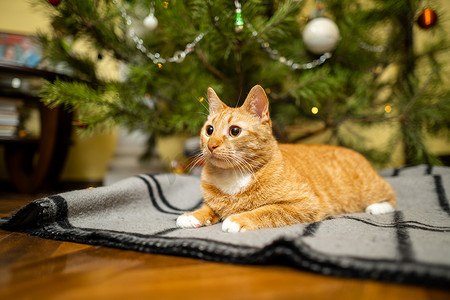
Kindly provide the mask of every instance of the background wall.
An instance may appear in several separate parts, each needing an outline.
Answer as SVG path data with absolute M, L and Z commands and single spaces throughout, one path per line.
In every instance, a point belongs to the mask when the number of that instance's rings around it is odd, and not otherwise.
M 111 158 L 115 149 L 116 141 L 116 133 L 105 134 L 84 138 L 73 133 L 73 144 L 70 148 L 65 167 L 62 174 L 62 181 L 102 181 L 106 171 L 107 165 Z M 0 31 L 23 34 L 35 34 L 38 30 L 45 32 L 51 29 L 48 19 L 40 6 L 32 5 L 33 1 L 22 0 L 18 1 L 12 1 L 0 0 Z M 102 68 L 105 74 L 116 74 L 115 65 L 110 60 L 106 59 L 100 63 L 106 65 Z M 3 150 L 0 146 L 0 178 L 3 179 L 7 178 L 3 157 Z

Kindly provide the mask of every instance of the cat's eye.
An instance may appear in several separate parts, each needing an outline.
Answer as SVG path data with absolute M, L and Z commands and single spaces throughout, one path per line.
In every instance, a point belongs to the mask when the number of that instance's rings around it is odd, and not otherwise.
M 210 125 L 208 126 L 207 126 L 206 130 L 206 134 L 207 136 L 211 136 L 214 131 L 214 127 Z
M 239 136 L 241 134 L 242 130 L 240 127 L 236 126 L 231 126 L 229 132 L 230 136 L 235 137 Z

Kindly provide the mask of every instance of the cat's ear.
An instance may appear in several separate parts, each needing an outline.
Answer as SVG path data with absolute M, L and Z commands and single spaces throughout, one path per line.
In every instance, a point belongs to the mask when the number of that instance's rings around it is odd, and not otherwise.
M 259 117 L 263 123 L 268 121 L 270 124 L 269 107 L 269 102 L 266 94 L 263 88 L 259 85 L 255 85 L 250 91 L 243 105 L 243 107 L 250 113 Z
M 207 93 L 209 105 L 209 114 L 212 115 L 218 112 L 218 111 L 227 107 L 219 98 L 215 92 L 211 87 L 208 87 Z

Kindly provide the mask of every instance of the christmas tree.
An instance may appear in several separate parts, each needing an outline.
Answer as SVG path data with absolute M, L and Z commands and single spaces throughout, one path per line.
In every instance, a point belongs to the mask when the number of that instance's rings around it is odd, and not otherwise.
M 392 0 L 262 1 L 258 0 L 236 1 L 173 0 L 163 1 L 129 0 L 64 0 L 43 2 L 52 15 L 53 34 L 40 35 L 47 58 L 55 64 L 63 62 L 71 72 L 72 80 L 47 83 L 42 92 L 45 104 L 60 105 L 76 110 L 80 127 L 87 131 L 120 125 L 132 130 L 141 129 L 153 137 L 177 133 L 197 134 L 205 119 L 207 86 L 213 87 L 222 100 L 231 106 L 240 105 L 253 85 L 260 84 L 265 88 L 271 103 L 271 113 L 277 138 L 283 142 L 301 142 L 310 137 L 326 134 L 326 142 L 354 148 L 380 164 L 388 162 L 394 149 L 399 145 L 403 147 L 406 163 L 439 163 L 425 145 L 425 135 L 447 132 L 450 124 L 450 89 L 445 84 L 443 54 L 449 50 L 450 42 L 444 29 L 445 17 L 419 0 Z M 362 127 L 385 123 L 392 131 L 384 147 L 370 145 Z M 114 58 L 121 66 L 121 77 L 117 81 L 100 77 L 97 60 L 106 56 Z M 418 49 L 414 44 L 416 31 L 428 31 L 432 40 Z M 82 42 L 90 51 L 84 55 L 74 50 Z

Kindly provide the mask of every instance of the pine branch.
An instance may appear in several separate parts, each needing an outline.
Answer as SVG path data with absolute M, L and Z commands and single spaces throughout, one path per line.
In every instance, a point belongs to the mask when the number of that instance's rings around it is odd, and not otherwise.
M 231 83 L 231 81 L 226 75 L 221 72 L 216 68 L 210 64 L 208 62 L 204 54 L 199 45 L 197 45 L 195 51 L 196 49 L 196 53 L 200 61 L 205 67 L 209 72 L 219 79 L 225 81 L 229 84 Z
M 434 76 L 433 74 L 430 74 L 427 79 L 425 83 L 420 87 L 418 91 L 416 91 L 412 98 L 410 100 L 406 105 L 400 117 L 401 120 L 405 120 L 411 108 L 417 101 L 423 93 L 424 91 L 429 85 Z
M 73 13 L 77 16 L 79 21 L 87 31 L 86 31 L 93 39 L 97 41 L 97 43 L 103 47 L 107 50 L 111 51 L 116 59 L 128 62 L 130 61 L 129 56 L 123 55 L 119 52 L 118 52 L 116 48 L 107 41 L 101 33 L 96 30 L 95 24 L 98 24 L 99 22 L 92 23 L 83 16 L 79 11 L 77 6 L 73 4 L 71 0 L 66 0 L 67 5 L 68 5 Z M 98 9 L 93 11 L 97 17 L 98 15 Z
M 229 44 L 235 44 L 234 41 L 230 40 L 224 33 L 220 27 L 219 27 L 215 18 L 217 17 L 213 14 L 211 3 L 211 1 L 206 1 L 206 3 L 208 11 L 208 15 L 211 23 L 216 32 Z
M 264 27 L 258 32 L 242 44 L 242 48 L 246 47 L 252 43 L 266 33 L 277 26 L 293 13 L 292 12 L 300 8 L 300 2 L 292 0 L 289 0 L 282 4 L 282 7 L 278 9 L 272 17 L 266 22 Z

